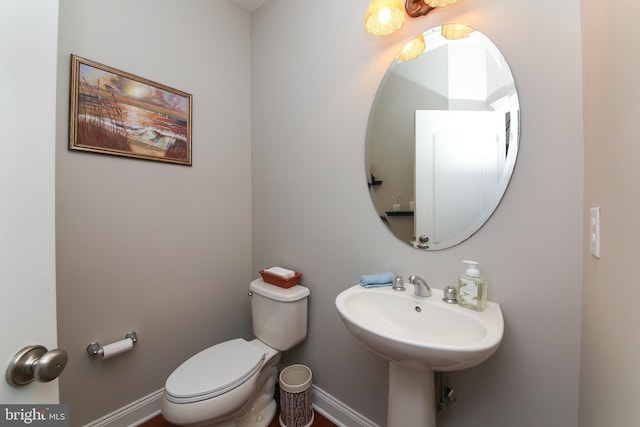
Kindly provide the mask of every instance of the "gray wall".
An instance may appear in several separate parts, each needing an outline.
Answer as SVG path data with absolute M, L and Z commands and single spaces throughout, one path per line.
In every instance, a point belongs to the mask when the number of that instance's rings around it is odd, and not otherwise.
M 191 0 L 187 3 L 170 0 L 60 0 L 60 15 L 56 181 L 58 322 L 59 346 L 69 351 L 70 362 L 60 382 L 62 402 L 71 403 L 73 426 L 85 424 L 162 388 L 170 372 L 189 356 L 212 344 L 237 336 L 251 337 L 246 292 L 249 282 L 254 276 L 251 266 L 250 52 L 250 16 L 227 1 Z M 69 55 L 73 53 L 193 94 L 193 167 L 67 151 L 69 72 Z M 105 344 L 122 339 L 128 330 L 136 330 L 140 340 L 133 351 L 108 360 L 91 360 L 84 349 L 93 339 Z
M 487 425 L 496 426 L 575 426 L 578 422 L 578 385 L 582 266 L 582 139 L 579 2 L 471 0 L 408 23 L 399 34 L 383 39 L 366 35 L 361 22 L 369 0 L 310 2 L 271 0 L 250 17 L 225 1 L 130 1 L 62 0 L 60 13 L 56 185 L 59 346 L 70 350 L 71 361 L 61 381 L 61 401 L 72 404 L 75 426 L 88 422 L 161 388 L 168 373 L 186 357 L 211 344 L 235 336 L 250 335 L 246 285 L 258 269 L 278 264 L 304 272 L 304 284 L 311 289 L 309 338 L 284 358 L 310 365 L 316 385 L 382 425 L 386 417 L 387 363 L 356 342 L 339 320 L 333 303 L 336 295 L 363 274 L 392 269 L 403 275 L 420 274 L 438 289 L 455 281 L 465 258 L 478 258 L 491 282 L 489 297 L 502 305 L 506 321 L 504 344 L 495 356 L 481 366 L 447 376 L 460 397 L 453 410 L 438 420 L 441 426 Z M 481 30 L 501 48 L 515 75 L 522 107 L 522 146 L 511 186 L 496 213 L 476 235 L 461 245 L 443 252 L 421 253 L 394 239 L 373 210 L 365 182 L 364 143 L 368 113 L 378 84 L 395 53 L 408 38 L 429 27 L 457 20 Z M 194 94 L 194 164 L 193 168 L 67 151 L 69 56 L 72 52 Z M 135 351 L 107 361 L 90 361 L 84 349 L 91 340 L 117 341 L 128 329 L 136 329 L 141 339 Z M 184 221 L 179 229 L 167 227 L 177 216 Z
M 637 224 L 640 204 L 638 159 L 640 155 L 638 140 L 638 122 L 640 87 L 636 84 L 640 69 L 640 58 L 633 29 L 640 7 L 636 2 L 622 2 L 623 9 L 602 8 L 598 1 L 582 0 L 585 149 L 585 198 L 584 202 L 585 224 L 588 224 L 588 207 L 601 206 L 601 258 L 594 258 L 586 246 L 584 257 L 584 291 L 580 403 L 580 425 L 585 427 L 637 425 L 640 418 L 640 408 L 636 402 L 640 389 L 640 379 L 636 367 L 640 354 L 638 301 L 640 297 L 638 282 L 638 242 L 640 238 L 640 228 Z
M 481 425 L 500 427 L 576 426 L 578 422 L 578 394 L 581 322 L 583 171 L 581 96 L 580 1 L 468 0 L 409 23 L 398 35 L 375 39 L 364 31 L 362 21 L 369 0 L 309 2 L 293 0 L 271 0 L 252 15 L 252 43 L 253 269 L 279 264 L 304 272 L 303 283 L 311 289 L 309 338 L 284 359 L 308 364 L 314 371 L 315 384 L 383 426 L 386 416 L 387 362 L 369 352 L 349 334 L 336 313 L 334 299 L 340 291 L 358 282 L 359 274 L 393 270 L 403 275 L 420 274 L 438 289 L 454 282 L 462 268 L 461 259 L 471 258 L 479 260 L 490 281 L 489 298 L 502 304 L 506 323 L 504 343 L 493 359 L 477 367 L 447 376 L 458 394 L 458 402 L 439 422 L 441 427 Z M 396 240 L 380 221 L 371 204 L 365 180 L 364 141 L 370 106 L 386 67 L 402 44 L 417 32 L 445 22 L 462 22 L 480 30 L 496 43 L 511 66 L 520 95 L 522 111 L 522 147 L 511 184 L 501 205 L 486 225 L 468 241 L 452 249 L 434 253 L 421 253 Z

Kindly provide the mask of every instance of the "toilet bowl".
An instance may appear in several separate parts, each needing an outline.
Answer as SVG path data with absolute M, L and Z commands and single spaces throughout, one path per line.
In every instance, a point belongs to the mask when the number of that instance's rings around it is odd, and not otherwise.
M 162 415 L 172 424 L 197 426 L 202 425 L 232 427 L 267 427 L 275 415 L 277 407 L 274 397 L 275 386 L 277 382 L 277 367 L 282 351 L 287 350 L 306 338 L 308 289 L 299 285 L 286 289 L 267 284 L 259 279 L 251 282 L 250 290 L 254 332 L 257 338 L 251 341 L 238 338 L 214 345 L 196 354 L 180 365 L 167 379 L 162 404 Z

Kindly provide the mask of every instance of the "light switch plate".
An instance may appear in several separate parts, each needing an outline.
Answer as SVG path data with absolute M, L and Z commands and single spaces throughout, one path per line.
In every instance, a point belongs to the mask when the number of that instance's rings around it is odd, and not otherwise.
M 590 248 L 591 252 L 595 257 L 600 258 L 600 207 L 591 207 L 590 210 Z

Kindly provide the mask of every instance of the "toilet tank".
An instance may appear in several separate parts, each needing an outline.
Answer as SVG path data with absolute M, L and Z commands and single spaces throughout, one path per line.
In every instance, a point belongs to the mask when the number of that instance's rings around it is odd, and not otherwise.
M 310 293 L 308 288 L 298 285 L 286 289 L 266 283 L 260 278 L 251 282 L 250 289 L 252 293 L 251 304 L 252 312 L 253 330 L 256 338 L 273 348 L 280 351 L 288 350 L 305 339 L 307 334 L 307 317 L 308 297 Z

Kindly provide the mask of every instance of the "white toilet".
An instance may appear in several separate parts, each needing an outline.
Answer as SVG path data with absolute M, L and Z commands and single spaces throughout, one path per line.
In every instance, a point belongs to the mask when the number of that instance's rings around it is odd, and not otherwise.
M 166 381 L 161 411 L 165 419 L 177 425 L 239 426 L 267 427 L 275 414 L 277 407 L 274 396 L 280 352 L 291 348 L 305 339 L 307 332 L 307 311 L 309 288 L 298 285 L 286 289 L 267 284 L 260 278 L 250 283 L 251 307 L 254 333 L 257 338 L 251 341 L 238 338 L 212 346 L 191 357 L 176 369 Z

